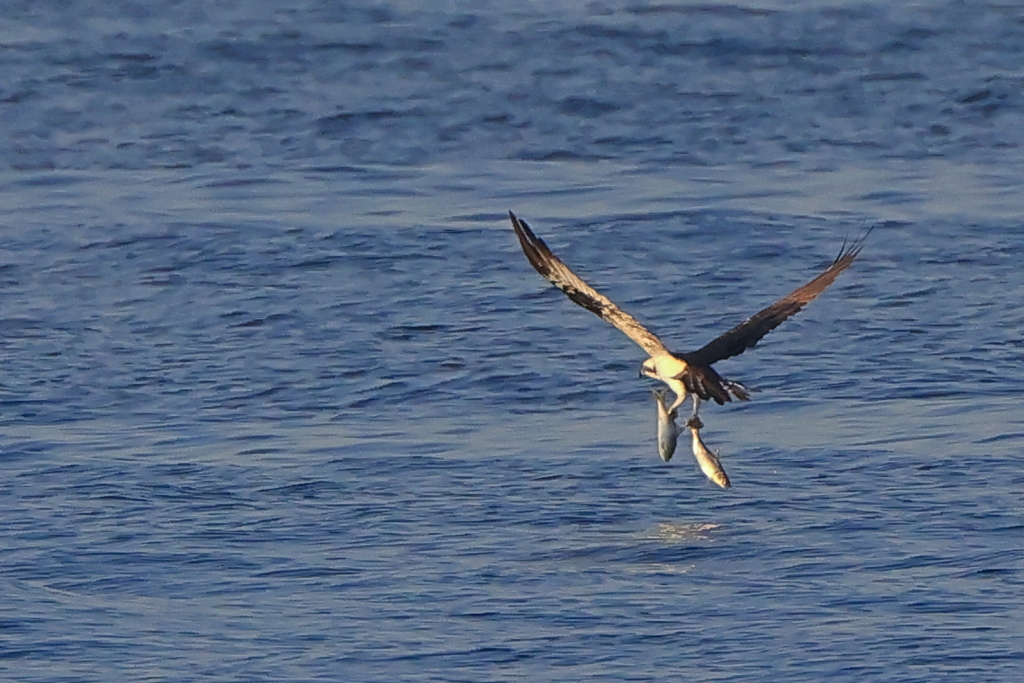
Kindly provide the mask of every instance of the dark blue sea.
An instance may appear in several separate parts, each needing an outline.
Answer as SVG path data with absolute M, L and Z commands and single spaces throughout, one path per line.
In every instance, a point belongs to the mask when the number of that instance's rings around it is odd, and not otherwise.
M 1019 682 L 1024 666 L 1024 6 L 1010 2 L 753 0 L 722 2 L 411 0 L 335 2 L 53 0 L 4 4 L 0 32 L 0 679 L 19 683 L 721 681 Z M 697 348 L 820 272 L 848 241 L 871 231 L 860 259 L 825 294 L 747 353 L 715 367 L 756 391 L 751 403 L 703 406 L 704 439 L 720 456 L 734 487 L 723 491 L 702 476 L 685 443 L 669 465 L 657 457 L 651 380 L 637 378 L 645 354 L 624 336 L 550 287 L 525 261 L 506 214 L 522 216 L 576 271 L 682 352 Z

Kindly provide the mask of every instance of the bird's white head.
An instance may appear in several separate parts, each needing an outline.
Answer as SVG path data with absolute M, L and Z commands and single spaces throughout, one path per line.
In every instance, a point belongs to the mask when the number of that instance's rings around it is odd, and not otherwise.
M 688 366 L 686 362 L 681 359 L 670 354 L 664 354 L 647 359 L 642 365 L 640 371 L 640 375 L 663 381 L 680 377 L 686 370 Z

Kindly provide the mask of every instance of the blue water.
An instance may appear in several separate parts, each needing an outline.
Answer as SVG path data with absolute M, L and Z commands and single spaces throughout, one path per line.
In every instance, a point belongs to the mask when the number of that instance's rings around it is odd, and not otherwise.
M 24 2 L 0 19 L 0 594 L 0 678 L 13 681 L 936 681 L 1016 681 L 1024 674 L 1024 162 L 1024 10 L 1004 2 L 763 2 L 719 3 L 410 1 L 378 2 L 82 2 Z M 720 453 L 735 488 L 724 492 L 703 478 L 684 447 L 669 466 L 658 459 L 649 381 L 636 378 L 643 353 L 621 334 L 547 286 L 523 259 L 506 218 L 514 209 L 573 267 L 680 350 L 694 349 L 816 274 L 849 238 L 874 228 L 861 258 L 820 300 L 720 371 L 758 390 L 750 404 L 704 407 L 705 441 Z

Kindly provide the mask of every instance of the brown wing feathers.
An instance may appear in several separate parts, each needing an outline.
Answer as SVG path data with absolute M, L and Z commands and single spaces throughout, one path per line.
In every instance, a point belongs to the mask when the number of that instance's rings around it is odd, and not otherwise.
M 663 343 L 633 317 L 623 311 L 610 300 L 592 288 L 576 275 L 551 251 L 543 240 L 535 235 L 526 223 L 518 219 L 513 213 L 509 212 L 510 219 L 524 253 L 531 264 L 541 275 L 568 296 L 573 302 L 594 313 L 614 326 L 643 348 L 651 356 L 668 353 Z
M 870 231 L 851 244 L 844 244 L 838 256 L 821 274 L 696 351 L 680 356 L 688 363 L 710 370 L 713 363 L 737 355 L 754 346 L 769 332 L 802 309 L 833 283 L 838 276 L 852 264 L 859 254 Z M 525 223 L 509 212 L 513 227 L 526 256 L 535 269 L 576 303 L 617 327 L 652 356 L 668 352 L 663 343 L 635 319 L 588 285 L 570 270 Z M 717 400 L 716 391 L 696 391 L 699 396 L 709 392 Z M 721 382 L 711 381 L 706 383 L 718 386 Z M 692 392 L 697 387 L 688 387 Z
M 510 212 L 512 223 L 522 248 L 530 263 L 543 277 L 551 282 L 577 304 L 602 317 L 607 306 L 600 296 L 594 296 L 595 292 L 588 292 L 584 289 L 579 288 L 578 283 L 572 282 L 575 278 L 567 277 L 568 268 L 550 250 L 542 239 L 536 236 L 525 222 L 520 220 Z
M 810 281 L 720 336 L 695 352 L 684 354 L 685 360 L 703 365 L 710 365 L 718 361 L 737 355 L 754 346 L 769 332 L 802 309 L 833 283 L 838 276 L 852 264 L 859 254 L 870 231 L 848 246 L 845 242 L 838 256 L 829 267 Z

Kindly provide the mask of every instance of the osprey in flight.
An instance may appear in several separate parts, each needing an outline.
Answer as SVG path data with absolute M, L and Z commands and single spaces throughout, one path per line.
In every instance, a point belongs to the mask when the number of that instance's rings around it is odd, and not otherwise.
M 698 415 L 700 400 L 712 400 L 721 405 L 734 399 L 749 401 L 749 391 L 742 385 L 722 377 L 712 366 L 718 361 L 738 355 L 753 347 L 767 334 L 818 296 L 845 270 L 854 262 L 862 248 L 867 235 L 849 245 L 844 245 L 837 258 L 821 273 L 810 281 L 697 350 L 686 353 L 671 353 L 660 339 L 611 301 L 588 285 L 567 267 L 525 223 L 509 211 L 511 222 L 526 257 L 536 270 L 577 304 L 594 313 L 620 330 L 641 347 L 649 356 L 640 369 L 641 375 L 663 381 L 675 394 L 675 400 L 667 409 L 670 414 L 683 403 L 689 393 L 693 398 L 693 412 L 687 425 L 694 429 L 702 428 Z

